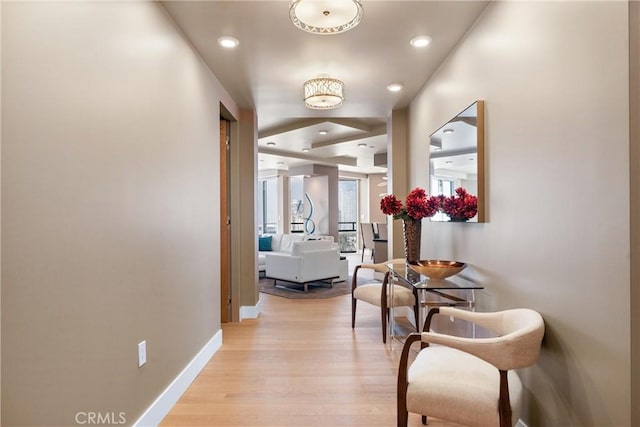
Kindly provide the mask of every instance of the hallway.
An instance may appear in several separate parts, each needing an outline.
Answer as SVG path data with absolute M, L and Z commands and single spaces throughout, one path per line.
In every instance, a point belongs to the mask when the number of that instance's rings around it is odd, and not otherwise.
M 350 295 L 323 300 L 292 300 L 261 294 L 262 313 L 258 319 L 223 326 L 224 344 L 164 420 L 162 426 L 283 426 L 387 426 L 395 426 L 395 387 L 400 344 L 395 343 L 393 349 L 381 343 L 379 310 L 364 303 L 359 304 L 355 331 L 350 328 Z M 422 426 L 419 416 L 410 415 L 410 426 Z M 432 426 L 443 425 L 429 421 Z

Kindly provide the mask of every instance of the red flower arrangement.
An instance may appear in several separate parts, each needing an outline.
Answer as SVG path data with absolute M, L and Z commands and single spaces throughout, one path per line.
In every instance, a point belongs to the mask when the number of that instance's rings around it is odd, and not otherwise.
M 400 219 L 414 221 L 419 221 L 426 217 L 431 217 L 439 211 L 440 205 L 440 198 L 435 196 L 428 197 L 424 189 L 416 187 L 408 194 L 404 205 L 393 195 L 388 195 L 381 199 L 380 206 L 383 213 L 387 215 L 393 215 L 393 219 Z
M 440 196 L 441 201 L 440 205 L 443 212 L 450 217 L 451 221 L 466 221 L 477 215 L 477 196 L 471 195 L 464 188 L 460 187 L 455 189 L 456 194 L 449 197 Z

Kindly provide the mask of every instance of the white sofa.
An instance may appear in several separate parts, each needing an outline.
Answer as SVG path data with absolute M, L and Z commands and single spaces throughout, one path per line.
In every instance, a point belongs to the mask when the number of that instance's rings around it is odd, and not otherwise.
M 306 292 L 310 281 L 327 281 L 330 285 L 333 281 L 346 280 L 345 273 L 346 260 L 340 260 L 339 246 L 334 243 L 332 238 L 322 238 L 318 240 L 306 240 L 314 237 L 309 237 L 302 234 L 277 234 L 271 236 L 271 251 L 259 251 L 259 271 L 269 278 L 303 285 Z
M 262 276 L 266 271 L 266 254 L 281 253 L 290 254 L 293 248 L 293 243 L 296 242 L 305 240 L 305 235 L 301 233 L 296 234 L 280 234 L 266 235 L 261 237 L 271 237 L 271 251 L 259 251 L 258 256 L 258 269 Z

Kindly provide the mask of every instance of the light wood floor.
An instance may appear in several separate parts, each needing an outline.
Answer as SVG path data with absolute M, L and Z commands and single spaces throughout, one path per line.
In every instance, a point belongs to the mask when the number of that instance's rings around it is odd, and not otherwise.
M 199 376 L 164 420 L 162 426 L 208 426 L 244 427 L 261 426 L 295 427 L 314 426 L 331 427 L 348 426 L 396 426 L 396 383 L 397 367 L 401 345 L 395 342 L 393 350 L 381 341 L 379 309 L 364 303 L 359 303 L 355 331 L 350 326 L 350 295 L 322 300 L 294 300 L 261 294 L 262 312 L 258 319 L 223 325 L 223 344 Z M 410 414 L 409 426 L 422 426 L 419 415 Z M 430 419 L 429 426 L 445 426 Z

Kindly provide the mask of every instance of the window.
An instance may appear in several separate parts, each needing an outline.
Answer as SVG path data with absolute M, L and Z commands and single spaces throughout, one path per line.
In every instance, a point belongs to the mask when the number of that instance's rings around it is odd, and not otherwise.
M 341 252 L 357 252 L 357 232 L 358 210 L 358 182 L 355 180 L 345 180 L 339 180 L 338 208 L 339 210 L 338 222 L 339 221 L 339 243 Z
M 305 209 L 304 182 L 303 176 L 293 176 L 289 178 L 291 207 L 290 205 L 290 227 L 291 233 L 304 233 Z
M 258 230 L 259 234 L 273 234 L 277 233 L 278 203 L 278 182 L 276 177 L 264 179 L 259 181 L 258 201 Z
M 453 195 L 454 191 L 454 186 L 455 184 L 453 179 L 450 179 L 436 176 L 432 181 L 432 186 L 430 195 L 443 195 L 446 197 Z M 439 212 L 434 215 L 432 219 L 435 221 L 448 221 L 448 216 L 441 212 Z

